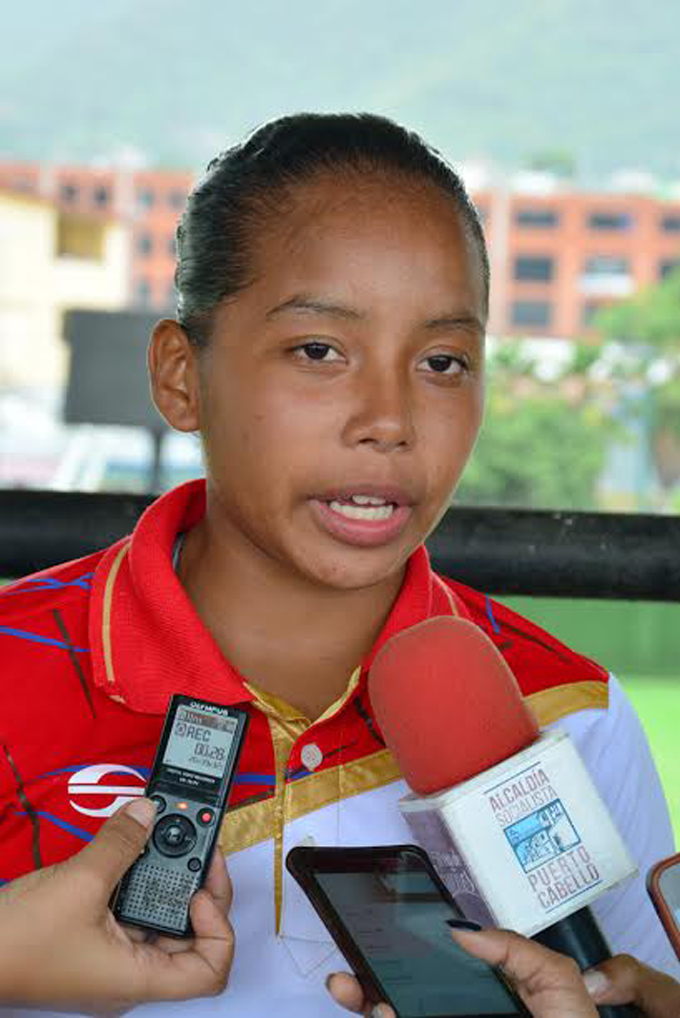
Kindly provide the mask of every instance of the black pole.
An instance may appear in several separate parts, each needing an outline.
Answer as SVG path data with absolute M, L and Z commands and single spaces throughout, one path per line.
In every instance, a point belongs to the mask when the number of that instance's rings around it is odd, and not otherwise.
M 152 458 L 149 473 L 149 492 L 158 493 L 162 490 L 162 456 L 163 442 L 165 434 L 165 429 L 157 428 L 150 428 L 149 431 L 153 445 Z
M 437 570 L 488 593 L 562 597 L 668 601 L 680 601 L 680 517 L 642 514 L 610 514 L 457 507 L 449 510 L 427 544 Z M 20 576 L 95 551 L 131 531 L 139 515 L 152 500 L 151 495 L 13 490 L 0 490 L 0 578 Z

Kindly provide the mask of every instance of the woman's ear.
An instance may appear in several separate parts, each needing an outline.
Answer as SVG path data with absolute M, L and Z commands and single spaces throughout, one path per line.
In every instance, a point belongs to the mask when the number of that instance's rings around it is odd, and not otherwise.
M 155 326 L 150 341 L 147 358 L 152 399 L 159 412 L 171 427 L 181 432 L 194 432 L 200 429 L 198 359 L 198 352 L 179 323 L 170 319 L 163 319 Z

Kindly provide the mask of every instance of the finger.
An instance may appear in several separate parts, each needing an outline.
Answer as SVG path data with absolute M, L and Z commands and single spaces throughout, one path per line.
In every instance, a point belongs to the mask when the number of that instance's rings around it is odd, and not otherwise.
M 601 964 L 596 968 L 591 969 L 584 973 L 584 981 L 592 997 L 598 1001 L 605 999 L 609 1003 L 624 1003 L 637 1002 L 638 990 L 639 963 L 629 955 L 620 955 Z
M 573 960 L 508 930 L 492 930 L 474 931 L 455 929 L 452 933 L 453 939 L 465 950 L 476 957 L 502 969 L 508 977 L 531 993 L 553 987 L 559 987 L 573 984 L 578 975 L 578 968 Z
M 78 868 L 79 873 L 90 873 L 96 875 L 101 883 L 102 893 L 108 899 L 115 886 L 142 851 L 148 839 L 155 817 L 155 804 L 146 798 L 140 798 L 128 803 L 103 825 L 91 843 L 86 846 L 81 852 L 67 860 L 68 869 Z
M 664 1018 L 672 1014 L 680 1014 L 680 984 L 671 977 L 639 962 L 631 956 L 620 955 L 606 961 L 584 974 L 584 980 L 596 1004 L 616 1004 L 633 1003 L 638 1005 L 649 1018 Z
M 228 915 L 231 908 L 233 897 L 233 889 L 226 865 L 226 861 L 220 850 L 216 849 L 213 855 L 204 885 L 204 889 L 209 893 L 224 915 Z
M 232 926 L 216 901 L 204 890 L 200 890 L 193 896 L 190 906 L 190 914 L 194 932 L 194 952 L 201 961 L 215 973 L 222 988 L 226 983 L 234 954 L 234 935 Z
M 194 937 L 181 938 L 166 936 L 158 936 L 154 941 L 155 945 L 168 956 L 194 950 Z
M 366 1002 L 365 996 L 357 979 L 349 973 L 333 973 L 326 979 L 326 986 L 334 1001 L 346 1010 L 363 1015 L 368 1015 L 372 1018 L 395 1018 L 395 1014 L 391 1007 L 383 1003 L 373 1006 Z
M 144 967 L 148 973 L 147 994 L 148 999 L 164 1000 L 177 1000 L 216 994 L 224 989 L 230 972 L 234 950 L 234 937 L 231 925 L 208 893 L 201 890 L 194 895 L 190 908 L 191 917 L 196 935 L 193 940 L 174 941 L 175 949 L 168 952 L 165 942 L 168 938 L 161 938 L 153 945 L 139 945 L 140 956 L 144 958 Z
M 333 973 L 326 981 L 326 987 L 336 1003 L 347 1010 L 356 1013 L 362 1013 L 365 1006 L 365 1000 L 363 992 L 357 979 L 348 973 Z
M 120 923 L 119 926 L 129 940 L 135 943 L 147 943 L 150 939 L 150 932 L 138 927 L 127 924 Z

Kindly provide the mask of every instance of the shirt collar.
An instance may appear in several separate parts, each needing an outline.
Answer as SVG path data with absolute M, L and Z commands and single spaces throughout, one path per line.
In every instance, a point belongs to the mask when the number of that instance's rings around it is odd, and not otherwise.
M 94 682 L 109 695 L 142 713 L 163 714 L 173 693 L 180 692 L 226 705 L 253 700 L 253 694 L 235 668 L 230 664 L 203 623 L 172 568 L 172 549 L 177 533 L 191 529 L 205 514 L 205 482 L 198 480 L 177 487 L 154 502 L 141 517 L 131 537 L 122 539 L 105 551 L 93 579 L 90 631 Z M 461 601 L 432 572 L 425 547 L 418 548 L 409 559 L 402 587 L 374 646 L 361 665 L 365 673 L 380 647 L 394 634 L 433 615 L 468 614 Z

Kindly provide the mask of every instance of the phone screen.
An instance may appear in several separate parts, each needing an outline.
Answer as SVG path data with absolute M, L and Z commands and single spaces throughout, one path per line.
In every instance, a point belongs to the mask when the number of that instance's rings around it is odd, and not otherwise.
M 315 872 L 316 879 L 401 1018 L 438 1018 L 442 1016 L 517 1015 L 516 1004 L 490 965 L 470 956 L 454 943 L 446 920 L 458 917 L 452 905 L 446 901 L 417 854 L 404 852 L 400 857 L 380 860 L 381 868 L 359 870 L 338 872 Z

